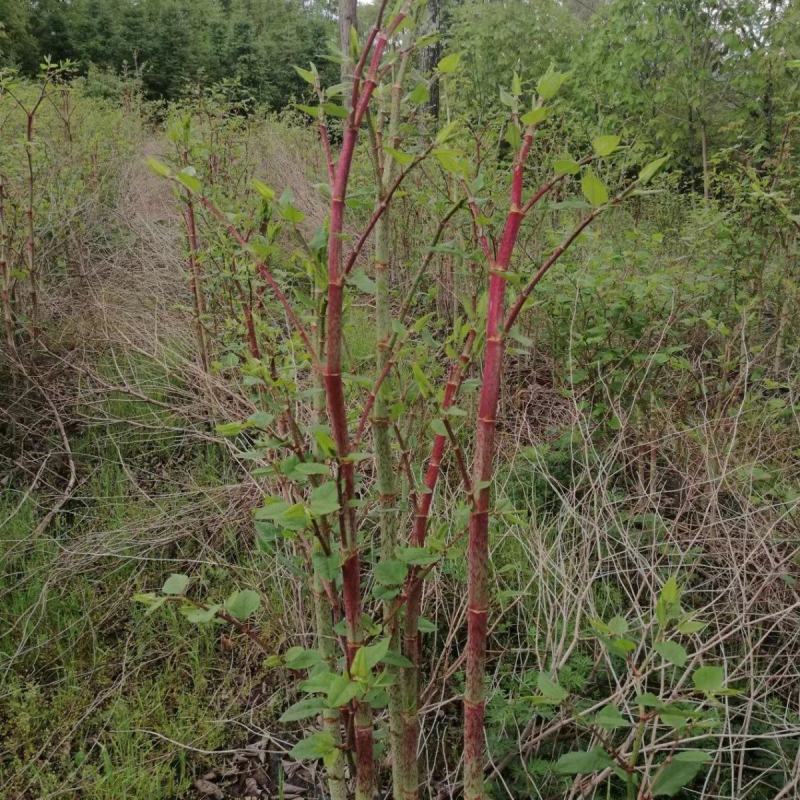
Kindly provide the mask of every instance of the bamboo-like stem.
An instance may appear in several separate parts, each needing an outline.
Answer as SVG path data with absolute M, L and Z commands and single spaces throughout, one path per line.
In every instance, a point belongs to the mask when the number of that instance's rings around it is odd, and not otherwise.
M 480 393 L 473 470 L 473 507 L 470 516 L 468 554 L 468 633 L 466 653 L 466 676 L 464 698 L 464 796 L 466 800 L 484 800 L 484 768 L 485 662 L 488 609 L 489 510 L 497 411 L 502 373 L 504 338 L 511 329 L 531 292 L 546 273 L 583 231 L 605 208 L 618 204 L 637 184 L 632 185 L 609 203 L 590 212 L 544 262 L 520 293 L 506 316 L 505 311 L 505 277 L 516 243 L 521 223 L 528 211 L 559 182 L 557 177 L 545 183 L 526 204 L 522 203 L 524 166 L 533 142 L 533 128 L 529 126 L 515 160 L 510 195 L 510 205 L 496 259 L 489 259 L 490 272 L 483 373 Z M 470 207 L 477 226 L 477 205 L 471 201 Z
M 0 175 L 0 302 L 2 302 L 2 309 L 4 333 L 9 354 L 13 354 L 15 349 L 14 320 L 11 293 L 11 273 L 8 255 L 8 235 L 6 223 L 5 204 L 5 186 L 4 179 Z
M 413 665 L 403 669 L 401 675 L 403 694 L 403 745 L 405 750 L 404 761 L 408 772 L 403 800 L 413 800 L 418 794 L 418 774 L 417 749 L 419 734 L 419 709 L 420 659 L 419 622 L 422 594 L 422 574 L 418 568 L 412 567 L 407 577 L 405 589 L 406 609 L 404 624 L 404 654 Z M 443 434 L 437 434 L 434 439 L 424 479 L 424 488 L 419 498 L 415 512 L 410 544 L 416 547 L 424 547 L 432 501 L 440 473 L 440 467 L 448 437 Z M 445 411 L 453 405 L 470 359 L 476 331 L 470 329 L 458 360 L 452 366 L 444 391 L 441 410 Z
M 390 341 L 384 365 L 378 375 L 362 410 L 354 439 L 354 448 L 358 447 L 364 434 L 377 395 L 396 362 L 396 353 L 400 342 L 406 340 L 395 331 Z M 455 213 L 460 209 L 465 201 L 465 197 L 454 204 L 440 222 L 427 254 L 420 266 L 413 280 L 398 318 L 399 322 L 403 323 L 407 317 L 419 286 L 433 257 L 434 250 L 447 224 Z
M 488 608 L 488 538 L 490 493 L 497 411 L 503 358 L 503 324 L 506 282 L 505 277 L 516 242 L 523 217 L 522 200 L 524 165 L 533 142 L 533 128 L 528 128 L 515 160 L 510 195 L 510 206 L 496 259 L 489 261 L 490 272 L 483 373 L 480 393 L 473 470 L 474 503 L 469 522 L 468 567 L 468 627 L 464 705 L 464 795 L 467 800 L 482 800 L 484 796 L 484 732 L 485 698 L 484 682 Z
M 315 614 L 317 645 L 320 653 L 333 672 L 337 671 L 336 643 L 333 614 L 339 615 L 338 598 L 330 596 L 335 590 L 329 581 L 324 582 L 312 564 L 312 590 Z M 328 770 L 328 787 L 330 794 L 330 800 L 347 800 L 347 790 L 343 761 L 340 757 Z M 336 746 L 343 749 L 342 724 L 342 716 L 338 709 L 326 709 L 322 716 L 323 729 L 330 733 Z M 320 393 L 315 396 L 313 415 L 316 422 L 322 421 L 325 411 L 324 397 Z M 315 544 L 315 550 L 330 554 L 330 545 L 319 535 Z M 323 349 L 325 337 L 324 326 L 318 326 L 316 331 L 318 348 Z M 321 290 L 315 288 L 315 297 L 318 307 L 322 307 L 323 299 Z M 318 372 L 315 376 L 318 384 L 322 389 L 322 377 Z
M 202 367 L 204 372 L 208 372 L 210 363 L 207 339 L 204 326 L 205 306 L 205 300 L 200 267 L 198 259 L 199 255 L 198 239 L 194 206 L 191 195 L 187 195 L 185 203 L 184 218 L 187 238 L 190 286 L 193 297 L 196 336 L 200 353 Z
M 244 317 L 247 343 L 251 356 L 257 360 L 261 360 L 261 351 L 256 330 L 252 298 L 253 294 L 252 285 L 248 272 L 247 279 L 247 287 L 240 287 L 240 297 Z M 235 256 L 231 261 L 232 269 L 232 273 L 235 268 Z M 236 276 L 234 272 L 234 280 L 236 280 Z
M 25 211 L 27 234 L 24 251 L 24 257 L 30 283 L 31 313 L 31 336 L 34 341 L 38 338 L 39 306 L 39 279 L 38 264 L 36 260 L 34 214 L 35 190 L 35 174 L 33 161 L 34 124 L 37 111 L 47 96 L 47 89 L 52 76 L 47 72 L 42 80 L 38 97 L 30 110 L 14 92 L 6 87 L 6 92 L 25 114 L 26 120 L 25 145 L 27 176 L 27 203 Z
M 336 640 L 332 622 L 330 605 L 326 597 L 320 576 L 314 571 L 312 585 L 318 651 L 332 670 L 336 671 Z M 340 757 L 333 765 L 328 768 L 327 782 L 331 800 L 347 800 L 347 790 L 343 761 Z M 323 729 L 330 733 L 337 748 L 343 748 L 340 711 L 333 709 L 326 709 L 322 716 Z M 320 544 L 316 543 L 315 548 L 320 548 Z
M 376 346 L 376 369 L 379 374 L 390 367 L 392 332 L 391 297 L 389 282 L 389 239 L 391 231 L 388 202 L 404 176 L 403 172 L 395 182 L 396 163 L 394 159 L 385 156 L 382 170 L 378 174 L 375 220 Z M 375 393 L 372 426 L 375 448 L 375 460 L 377 484 L 380 500 L 381 559 L 394 559 L 398 542 L 397 487 L 391 441 L 388 411 L 384 390 Z M 391 756 L 393 790 L 395 798 L 401 798 L 409 778 L 409 766 L 404 759 L 401 687 L 398 680 L 398 668 L 387 667 L 392 680 L 388 692 L 389 739 Z M 402 92 L 409 54 L 407 50 L 402 56 L 396 70 L 392 86 L 387 135 L 390 147 L 398 148 Z M 397 614 L 392 614 L 393 604 L 388 600 L 384 605 L 384 625 L 393 650 L 400 650 L 400 621 Z M 370 229 L 369 224 L 344 269 L 353 263 Z M 381 139 L 376 137 L 374 147 L 376 163 L 379 168 L 381 153 L 379 147 Z
M 340 519 L 342 547 L 343 596 L 347 635 L 347 662 L 349 667 L 361 643 L 361 606 L 360 557 L 353 501 L 355 497 L 355 478 L 353 461 L 349 459 L 350 443 L 341 366 L 343 327 L 342 315 L 345 274 L 342 262 L 342 240 L 345 202 L 352 162 L 361 124 L 377 83 L 377 75 L 388 40 L 407 13 L 402 10 L 395 18 L 387 31 L 377 30 L 382 18 L 384 3 L 381 7 L 376 24 L 354 72 L 350 110 L 344 132 L 341 151 L 335 168 L 330 209 L 327 263 L 328 275 L 326 318 L 326 349 L 323 373 L 328 418 L 337 452 L 341 505 Z M 374 741 L 372 711 L 366 703 L 354 700 L 354 738 L 356 762 L 356 800 L 372 800 L 375 785 L 374 768 Z M 370 45 L 372 50 L 367 74 L 362 84 L 362 76 Z
M 27 179 L 28 200 L 26 209 L 27 237 L 25 247 L 25 259 L 30 285 L 31 311 L 31 332 L 34 342 L 38 337 L 39 309 L 39 282 L 38 267 L 35 255 L 34 204 L 35 178 L 33 164 L 33 137 L 35 110 L 27 113 L 25 150 L 28 174 Z

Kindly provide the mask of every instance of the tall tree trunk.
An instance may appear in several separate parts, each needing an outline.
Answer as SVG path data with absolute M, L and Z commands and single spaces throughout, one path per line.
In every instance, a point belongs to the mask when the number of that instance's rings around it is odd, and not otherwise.
M 441 57 L 441 43 L 438 41 L 422 50 L 422 72 L 426 75 L 432 74 Z M 430 29 L 427 33 L 440 33 L 440 0 L 428 0 L 428 22 Z M 426 105 L 426 111 L 437 121 L 439 116 L 439 85 L 438 80 L 434 80 L 430 87 L 430 95 Z

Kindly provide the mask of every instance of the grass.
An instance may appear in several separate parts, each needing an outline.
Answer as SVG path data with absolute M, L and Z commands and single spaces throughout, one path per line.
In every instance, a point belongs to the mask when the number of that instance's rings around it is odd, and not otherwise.
M 246 742 L 246 732 L 233 721 L 248 704 L 249 657 L 222 648 L 220 629 L 190 626 L 172 609 L 150 617 L 130 599 L 136 590 L 157 588 L 171 571 L 179 571 L 200 555 L 203 588 L 210 592 L 229 593 L 237 574 L 257 569 L 259 555 L 237 547 L 235 561 L 226 565 L 225 552 L 233 542 L 231 530 L 222 535 L 215 560 L 204 556 L 191 536 L 181 535 L 186 518 L 204 514 L 197 509 L 198 496 L 225 485 L 225 466 L 220 451 L 202 445 L 170 467 L 178 437 L 119 439 L 111 426 L 88 431 L 75 441 L 74 452 L 84 465 L 94 464 L 94 472 L 61 516 L 33 542 L 29 537 L 46 507 L 44 498 L 32 496 L 20 504 L 16 492 L 7 489 L 0 497 L 0 545 L 6 562 L 0 585 L 2 597 L 0 655 L 3 689 L 0 698 L 0 780 L 5 798 L 81 797 L 140 800 L 182 796 L 201 772 L 225 758 L 207 751 L 229 751 Z M 166 464 L 156 500 L 150 501 L 131 478 L 152 462 Z M 120 419 L 139 420 L 151 414 L 140 406 L 118 398 L 110 401 L 107 411 Z M 230 669 L 239 660 L 245 671 Z

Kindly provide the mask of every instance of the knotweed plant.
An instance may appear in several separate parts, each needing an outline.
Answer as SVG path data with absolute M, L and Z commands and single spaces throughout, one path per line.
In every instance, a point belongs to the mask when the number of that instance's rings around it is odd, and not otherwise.
M 583 158 L 559 157 L 540 186 L 531 185 L 525 170 L 568 74 L 551 68 L 529 94 L 517 74 L 501 97 L 507 112 L 505 139 L 512 155 L 506 205 L 497 227 L 485 205 L 489 193 L 480 153 L 471 154 L 469 133 L 453 118 L 434 131 L 425 115 L 432 82 L 444 89 L 460 69 L 458 54 L 446 55 L 428 77 L 414 71 L 415 56 L 434 39 L 414 36 L 422 8 L 407 1 L 388 13 L 385 0 L 363 43 L 353 34 L 352 77 L 347 86 L 324 87 L 314 66 L 297 69 L 318 102 L 300 108 L 314 119 L 325 167 L 328 214 L 310 236 L 308 221 L 291 196 L 255 179 L 250 201 L 236 208 L 202 163 L 193 163 L 187 122 L 174 166 L 153 162 L 153 170 L 173 182 L 184 208 L 198 337 L 204 367 L 212 364 L 205 332 L 206 308 L 227 308 L 244 321 L 249 383 L 256 390 L 259 410 L 245 419 L 222 422 L 216 430 L 234 441 L 243 456 L 259 464 L 253 475 L 263 481 L 265 499 L 254 512 L 257 541 L 266 549 L 287 545 L 307 575 L 314 606 L 316 648 L 292 647 L 269 662 L 306 675 L 297 686 L 304 696 L 282 714 L 284 724 L 320 719 L 291 752 L 298 759 L 322 759 L 331 797 L 371 800 L 383 787 L 378 768 L 376 726 L 386 715 L 392 794 L 398 800 L 414 800 L 433 779 L 421 773 L 417 757 L 420 745 L 424 584 L 436 581 L 442 559 L 466 543 L 468 584 L 463 705 L 464 797 L 485 797 L 485 687 L 487 626 L 490 612 L 489 539 L 497 419 L 506 342 L 538 283 L 598 215 L 620 203 L 653 177 L 665 160 L 649 163 L 630 186 L 610 195 L 595 166 L 621 148 L 619 136 L 600 135 Z M 420 312 L 419 296 L 447 231 L 456 231 L 464 243 L 457 254 L 481 280 L 455 323 L 442 332 L 431 315 Z M 566 191 L 577 179 L 584 198 L 577 223 L 535 270 L 514 266 L 520 228 L 550 193 Z M 259 606 L 258 596 L 247 588 L 218 603 L 188 598 L 186 576 L 172 576 L 160 593 L 139 596 L 151 606 L 175 600 L 193 622 L 226 621 L 264 648 L 249 619 Z M 424 191 L 440 195 L 434 236 L 411 265 L 394 251 L 392 209 L 405 192 Z M 450 458 L 459 477 L 466 519 L 458 531 L 430 536 L 434 497 L 445 460 Z M 570 761 L 564 769 L 582 773 L 587 766 L 621 770 L 628 786 L 636 786 L 642 733 L 629 742 Z M 203 250 L 222 236 L 227 239 L 228 265 L 235 263 L 238 299 L 212 296 L 231 281 L 230 269 Z M 443 378 L 420 357 L 419 341 L 438 330 Z M 542 677 L 540 702 L 566 701 L 557 683 Z M 348 337 L 359 324 L 358 343 L 368 336 L 369 359 L 353 358 Z M 478 386 L 477 404 L 457 404 L 467 378 Z M 365 323 L 356 300 L 370 297 L 375 319 Z M 199 263 L 209 269 L 200 281 Z

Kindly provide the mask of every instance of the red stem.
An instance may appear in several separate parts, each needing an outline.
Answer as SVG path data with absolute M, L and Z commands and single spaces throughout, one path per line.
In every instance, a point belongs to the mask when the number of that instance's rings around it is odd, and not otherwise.
M 533 142 L 533 130 L 528 128 L 515 161 L 510 194 L 510 206 L 496 260 L 490 262 L 490 270 L 484 366 L 480 394 L 473 470 L 474 504 L 470 517 L 468 552 L 468 623 L 464 709 L 464 790 L 466 800 L 481 800 L 484 796 L 483 786 L 485 701 L 484 685 L 488 606 L 488 532 L 490 493 L 496 424 L 503 356 L 503 323 L 506 281 L 504 277 L 514 249 L 523 217 L 522 200 L 524 164 Z
M 405 15 L 401 11 L 387 32 L 373 30 L 355 70 L 353 82 L 352 106 L 344 133 L 341 152 L 335 168 L 330 213 L 327 261 L 328 267 L 328 282 L 326 316 L 326 352 L 322 375 L 324 383 L 328 418 L 337 450 L 341 491 L 341 516 L 343 596 L 347 629 L 347 660 L 349 666 L 360 645 L 361 607 L 360 563 L 354 507 L 355 487 L 354 465 L 348 458 L 350 446 L 341 362 L 343 327 L 342 313 L 345 273 L 342 262 L 342 241 L 345 201 L 352 162 L 361 124 L 376 86 L 376 77 L 388 38 Z M 360 800 L 369 800 L 374 790 L 374 758 L 372 716 L 369 706 L 355 700 L 354 711 L 356 766 L 356 797 Z M 373 42 L 369 71 L 361 89 L 361 78 L 368 51 Z
M 415 764 L 419 734 L 419 700 L 418 696 L 420 655 L 420 647 L 418 626 L 421 608 L 423 576 L 418 568 L 413 567 L 407 576 L 405 590 L 406 612 L 404 632 L 404 654 L 414 665 L 404 671 L 403 678 L 408 694 L 406 699 L 407 707 L 403 722 L 404 760 L 406 764 Z M 410 542 L 411 546 L 424 547 L 432 500 L 440 473 L 440 466 L 448 436 L 438 433 L 434 439 L 424 480 L 424 487 L 417 505 Z M 452 407 L 463 379 L 476 335 L 474 330 L 469 330 L 459 360 L 453 363 L 444 392 L 442 407 L 445 411 Z

